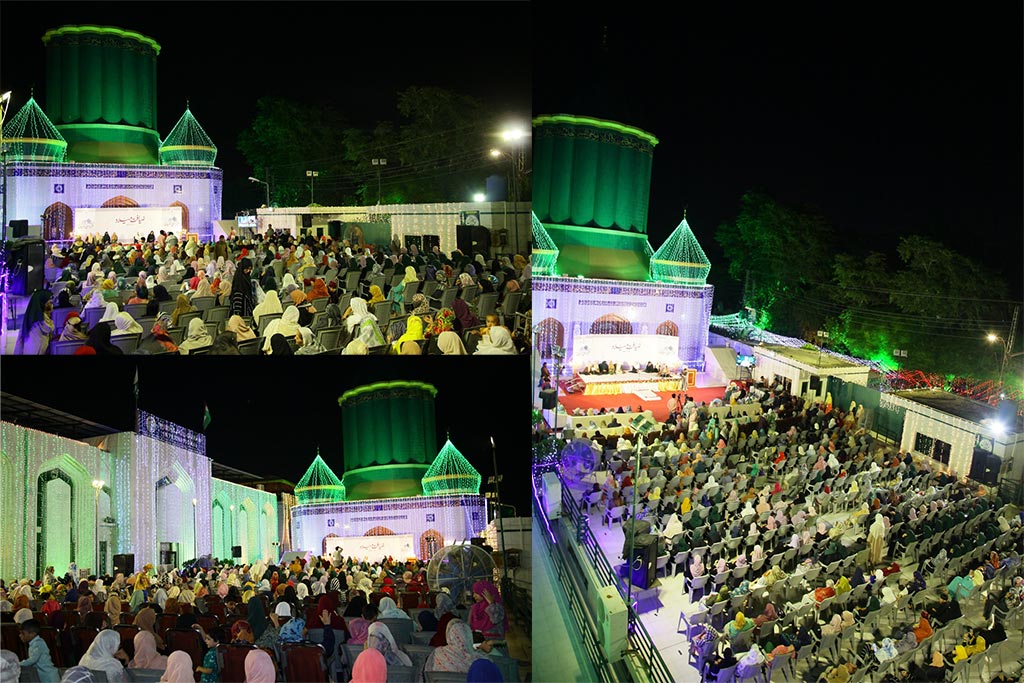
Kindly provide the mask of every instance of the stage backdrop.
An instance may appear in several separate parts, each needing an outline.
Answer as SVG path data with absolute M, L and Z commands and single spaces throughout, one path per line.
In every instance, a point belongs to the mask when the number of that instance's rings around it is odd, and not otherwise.
M 136 235 L 146 236 L 151 230 L 156 235 L 162 230 L 181 235 L 182 223 L 182 209 L 178 206 L 160 207 L 78 208 L 74 210 L 75 220 L 73 234 L 85 236 L 95 233 L 104 233 L 117 234 L 124 242 Z
M 326 550 L 327 554 L 333 554 L 335 547 L 340 546 L 345 557 L 354 557 L 359 560 L 376 561 L 383 556 L 389 556 L 400 562 L 417 555 L 413 548 L 413 536 L 408 534 L 398 535 L 364 536 L 350 537 L 336 537 L 328 540 Z M 319 554 L 324 548 L 315 551 Z
M 675 337 L 653 334 L 582 334 L 574 337 L 573 362 L 575 366 L 604 361 L 617 363 L 628 362 L 634 367 L 643 366 L 649 361 L 657 366 L 664 363 L 673 368 L 679 365 L 678 350 L 678 341 Z

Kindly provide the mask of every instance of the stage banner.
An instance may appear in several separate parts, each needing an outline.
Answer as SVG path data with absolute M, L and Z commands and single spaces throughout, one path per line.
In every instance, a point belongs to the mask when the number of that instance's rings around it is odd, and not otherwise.
M 180 235 L 182 230 L 182 209 L 179 205 L 168 207 L 127 207 L 105 208 L 75 208 L 74 213 L 74 235 L 84 237 L 91 234 L 117 234 L 121 241 L 127 241 L 137 235 L 146 236 L 151 231 L 156 235 L 162 230 Z
M 326 550 L 328 555 L 333 555 L 335 547 L 340 546 L 345 557 L 350 557 L 371 562 L 377 561 L 386 556 L 390 556 L 397 561 L 403 561 L 408 558 L 417 556 L 413 549 L 413 535 L 382 535 L 380 536 L 336 537 L 327 539 Z
M 676 336 L 660 335 L 641 335 L 637 334 L 619 335 L 575 335 L 572 360 L 575 367 L 596 362 L 606 361 L 620 364 L 627 361 L 632 366 L 645 365 L 649 361 L 657 366 L 663 363 L 674 369 L 679 366 L 678 349 L 679 340 Z

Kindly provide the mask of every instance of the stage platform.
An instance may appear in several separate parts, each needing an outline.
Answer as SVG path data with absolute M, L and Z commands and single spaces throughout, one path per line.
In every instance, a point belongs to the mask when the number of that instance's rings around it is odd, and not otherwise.
M 596 395 L 586 395 L 582 393 L 568 394 L 560 391 L 559 402 L 564 408 L 566 413 L 570 414 L 577 408 L 588 410 L 594 408 L 598 409 L 603 408 L 614 409 L 620 406 L 627 407 L 634 409 L 641 404 L 644 410 L 651 410 L 655 419 L 661 422 L 667 419 L 668 413 L 667 403 L 672 393 L 679 393 L 678 388 L 670 391 L 658 392 L 658 401 L 643 401 L 632 393 Z M 703 401 L 710 404 L 711 400 L 724 398 L 725 386 L 715 387 L 691 388 L 686 390 L 686 394 L 692 397 L 698 404 Z M 564 415 L 559 420 L 559 425 L 565 425 L 566 419 Z
M 619 373 L 611 375 L 578 375 L 584 384 L 583 395 L 595 395 L 630 394 L 638 392 L 677 392 L 681 390 L 682 375 L 674 375 L 663 378 L 656 373 Z

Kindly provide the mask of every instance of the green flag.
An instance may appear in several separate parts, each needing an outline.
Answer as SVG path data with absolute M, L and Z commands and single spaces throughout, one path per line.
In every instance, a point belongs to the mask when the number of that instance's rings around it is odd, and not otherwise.
M 211 415 L 207 404 L 204 401 L 204 408 L 203 427 L 204 431 L 206 430 L 211 421 Z

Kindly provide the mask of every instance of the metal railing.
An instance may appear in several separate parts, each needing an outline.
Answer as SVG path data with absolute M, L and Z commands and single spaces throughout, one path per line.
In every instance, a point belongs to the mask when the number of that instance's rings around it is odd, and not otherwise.
M 576 627 L 589 660 L 601 683 L 612 683 L 616 680 L 611 671 L 610 665 L 597 638 L 588 626 L 586 609 L 576 591 L 565 589 L 564 593 L 575 622 Z M 547 470 L 535 471 L 533 483 L 533 504 L 535 516 L 540 520 L 544 528 L 545 538 L 550 541 L 548 554 L 554 565 L 560 585 L 570 587 L 572 579 L 569 575 L 563 559 L 557 546 L 555 535 L 548 522 L 547 516 L 537 494 L 537 476 Z
M 627 606 L 628 612 L 628 638 L 630 645 L 630 651 L 638 656 L 650 680 L 660 682 L 671 683 L 674 679 L 653 641 L 636 612 L 634 602 L 626 593 L 626 585 L 613 569 L 608 559 L 599 545 L 569 487 L 560 473 L 553 467 L 547 471 L 556 471 L 562 490 L 561 516 L 568 518 L 575 533 L 575 540 L 583 550 L 586 557 L 592 562 L 593 568 L 604 585 L 615 585 Z

